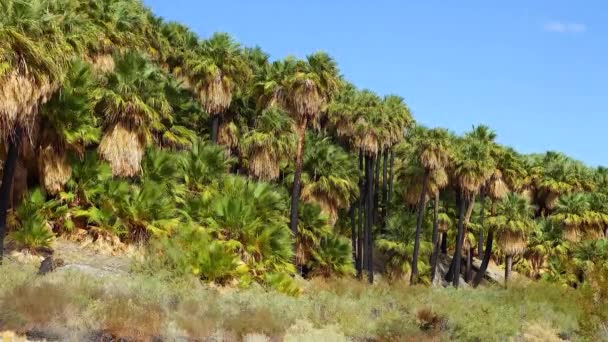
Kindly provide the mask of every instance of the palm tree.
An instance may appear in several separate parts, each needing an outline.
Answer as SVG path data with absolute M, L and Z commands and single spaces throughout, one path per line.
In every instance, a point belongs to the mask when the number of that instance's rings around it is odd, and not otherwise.
M 62 190 L 71 175 L 71 166 L 68 159 L 68 152 L 74 153 L 78 156 L 82 156 L 87 146 L 98 141 L 100 132 L 94 114 L 94 109 L 100 93 L 99 89 L 89 65 L 81 61 L 75 60 L 70 65 L 61 88 L 41 109 L 40 146 L 38 146 L 38 162 L 40 181 L 48 193 L 55 194 Z
M 388 218 L 386 228 L 376 241 L 377 248 L 386 256 L 387 260 L 386 264 L 389 277 L 395 279 L 399 279 L 411 272 L 415 235 L 416 216 L 412 213 L 398 214 L 395 213 Z M 432 245 L 427 241 L 422 241 L 419 247 L 419 251 L 424 255 L 430 255 L 432 251 Z M 423 262 L 420 263 L 425 275 L 430 268 L 424 260 L 429 260 L 426 258 L 422 258 Z
M 258 82 L 258 101 L 263 108 L 275 104 L 280 105 L 288 111 L 294 120 L 296 133 L 298 138 L 296 152 L 290 214 L 290 227 L 294 235 L 297 235 L 298 208 L 301 186 L 302 163 L 306 133 L 306 128 L 317 120 L 324 105 L 330 102 L 331 98 L 336 92 L 339 86 L 339 72 L 335 63 L 328 55 L 323 52 L 319 52 L 308 56 L 306 61 L 289 58 L 282 62 L 274 62 L 263 79 Z
M 483 184 L 492 176 L 496 167 L 496 163 L 492 156 L 492 152 L 491 147 L 482 140 L 477 139 L 473 136 L 467 136 L 458 142 L 455 150 L 454 165 L 452 171 L 453 183 L 456 187 L 456 191 L 459 217 L 458 222 L 458 233 L 456 243 L 456 248 L 452 262 L 453 266 L 453 272 L 448 273 L 448 278 L 453 276 L 453 286 L 458 287 L 461 262 L 461 255 L 465 234 L 464 226 L 465 222 L 465 203 L 469 201 L 469 206 L 474 205 L 474 198 Z
M 588 196 L 581 193 L 563 196 L 558 199 L 554 207 L 554 211 L 550 218 L 554 223 L 563 228 L 563 235 L 566 240 L 574 242 L 580 241 L 583 236 L 590 236 L 597 237 L 603 233 L 594 222 L 595 216 L 591 209 Z
M 292 129 L 293 121 L 279 108 L 275 106 L 264 110 L 255 120 L 255 124 L 253 129 L 246 133 L 241 143 L 241 150 L 247 160 L 248 169 L 250 175 L 262 180 L 269 181 L 277 179 L 279 176 L 281 167 L 284 166 L 288 159 L 293 153 L 295 145 L 295 136 Z
M 347 208 L 355 197 L 357 192 L 357 171 L 355 161 L 341 148 L 335 145 L 327 138 L 318 137 L 308 133 L 308 142 L 304 152 L 303 163 L 301 199 L 306 202 L 317 203 L 329 219 L 329 224 L 333 226 L 338 218 L 338 210 Z
M 527 245 L 527 238 L 529 233 L 535 226 L 533 219 L 534 207 L 528 202 L 526 198 L 510 192 L 502 201 L 498 203 L 496 216 L 492 217 L 489 222 L 496 230 L 498 237 L 498 243 L 502 251 L 506 255 L 505 276 L 505 285 L 506 287 L 512 266 L 512 260 L 514 255 L 522 254 L 525 250 Z
M 526 172 L 522 165 L 519 157 L 513 150 L 509 149 L 497 148 L 496 150 L 495 157 L 497 164 L 496 168 L 490 178 L 483 187 L 479 226 L 480 233 L 479 238 L 483 238 L 484 226 L 485 204 L 485 196 L 489 197 L 492 203 L 492 209 L 495 203 L 507 196 L 511 189 L 520 189 L 523 185 L 522 179 L 525 179 Z M 486 240 L 485 249 L 480 267 L 473 281 L 473 286 L 477 287 L 483 278 L 485 274 L 491 258 L 495 231 L 493 227 L 489 227 Z M 483 245 L 478 240 L 478 248 Z M 490 213 L 494 215 L 493 208 Z
M 432 194 L 435 195 L 435 208 L 438 209 L 438 196 L 439 190 L 447 184 L 447 178 L 445 175 L 445 169 L 448 165 L 449 159 L 449 136 L 447 131 L 440 129 L 435 129 L 427 130 L 423 128 L 417 128 L 410 137 L 414 150 L 414 158 L 417 159 L 417 163 L 423 170 L 420 193 L 418 203 L 416 228 L 412 261 L 410 282 L 413 286 L 418 280 L 418 256 L 422 223 L 428 192 L 429 183 L 432 183 Z M 432 242 L 433 246 L 437 247 L 438 224 L 434 224 L 433 231 L 433 238 Z
M 189 84 L 198 94 L 204 109 L 212 118 L 211 138 L 212 142 L 217 143 L 221 117 L 231 104 L 234 91 L 249 78 L 251 72 L 249 69 L 240 47 L 227 33 L 216 33 L 207 40 L 202 41 L 195 54 L 186 61 L 187 76 Z
M 99 147 L 100 155 L 110 163 L 114 176 L 131 177 L 138 175 L 141 169 L 141 161 L 147 144 L 152 141 L 153 131 L 160 126 L 160 121 L 168 117 L 172 111 L 164 89 L 165 77 L 157 68 L 153 66 L 141 55 L 131 52 L 115 56 L 116 65 L 114 71 L 105 75 L 103 83 L 104 87 L 98 108 L 103 120 L 103 135 Z
M 0 53 L 3 57 L 0 67 L 0 141 L 8 146 L 8 152 L 3 168 L 2 184 L 0 188 L 0 263 L 3 256 L 3 245 L 6 227 L 6 218 L 14 175 L 18 157 L 18 152 L 23 133 L 30 134 L 34 125 L 40 104 L 45 103 L 60 83 L 64 58 L 63 52 L 67 52 L 66 44 L 53 16 L 48 16 L 43 6 L 37 6 L 37 2 L 10 1 L 0 3 L 0 10 L 3 14 L 0 20 Z
M 596 192 L 592 192 L 589 197 L 590 208 L 594 215 L 594 223 L 599 229 L 603 230 L 605 239 L 608 239 L 608 195 L 602 193 Z

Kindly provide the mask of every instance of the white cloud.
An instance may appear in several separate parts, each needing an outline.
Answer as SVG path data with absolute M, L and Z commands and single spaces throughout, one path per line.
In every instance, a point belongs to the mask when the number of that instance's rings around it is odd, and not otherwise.
M 584 24 L 578 23 L 573 23 L 556 21 L 552 21 L 544 24 L 543 29 L 548 32 L 561 33 L 581 33 L 585 32 L 587 28 Z

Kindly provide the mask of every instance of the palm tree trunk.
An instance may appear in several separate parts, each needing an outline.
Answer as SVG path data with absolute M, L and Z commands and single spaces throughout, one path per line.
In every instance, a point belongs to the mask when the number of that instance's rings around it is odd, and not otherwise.
M 364 224 L 364 214 L 365 184 L 363 177 L 364 168 L 363 164 L 364 162 L 362 149 L 359 152 L 359 188 L 358 211 L 358 227 L 357 250 L 357 261 L 356 267 L 357 273 L 357 277 L 360 278 L 362 277 L 363 262 Z
M 447 232 L 443 232 L 441 236 L 441 253 L 445 255 L 447 255 L 448 251 L 448 245 L 447 236 Z
M 511 272 L 513 256 L 510 255 L 506 257 L 505 274 L 505 289 L 508 285 L 508 279 Z
M 465 282 L 469 283 L 471 281 L 472 271 L 472 257 L 474 249 L 475 248 L 470 247 L 468 248 L 467 249 L 467 256 L 465 274 Z
M 434 202 L 433 225 L 432 239 L 433 249 L 431 256 L 430 262 L 431 266 L 431 281 L 433 281 L 435 277 L 438 256 L 439 252 L 440 244 L 438 233 L 438 222 L 439 200 L 439 191 L 435 191 Z
M 211 134 L 211 139 L 212 143 L 217 144 L 218 138 L 218 134 L 220 121 L 220 117 L 219 115 L 215 115 L 212 117 Z
M 469 225 L 473 210 L 474 210 L 475 200 L 475 196 L 474 194 L 467 204 L 467 207 L 464 222 L 464 224 L 465 230 Z
M 473 287 L 477 287 L 479 285 L 485 274 L 491 258 L 493 241 L 494 230 L 490 229 L 487 236 L 486 245 L 484 256 L 482 262 L 473 282 Z
M 386 214 L 384 214 L 388 217 L 389 212 L 388 210 L 392 201 L 393 190 L 394 170 L 394 152 L 392 147 L 391 146 L 390 153 L 390 164 L 389 169 L 390 169 L 389 173 L 388 196 L 388 200 Z
M 366 236 L 366 249 L 365 253 L 366 263 L 366 267 L 368 274 L 368 281 L 373 284 L 372 253 L 372 240 L 373 208 L 373 201 L 374 201 L 372 188 L 374 179 L 374 157 L 370 156 L 366 156 L 366 189 L 368 190 L 366 193 Z
M 356 265 L 357 256 L 357 252 L 356 229 L 356 207 L 354 203 L 352 203 L 349 212 L 349 214 L 351 222 L 351 244 L 353 261 Z
M 384 222 L 386 218 L 387 206 L 387 198 L 388 168 L 387 169 L 388 163 L 388 150 L 384 150 L 383 155 L 383 165 L 382 188 L 382 192 L 381 190 L 382 198 L 382 212 L 381 221 Z
M 479 230 L 477 240 L 477 245 L 478 252 L 477 250 L 478 257 L 482 255 L 483 255 L 483 245 L 484 235 L 483 228 L 484 218 L 485 212 L 484 214 L 485 202 L 485 190 L 482 186 L 480 197 L 480 202 L 481 208 L 479 222 Z
M 458 194 L 459 200 L 459 210 L 458 231 L 457 242 L 453 260 L 454 264 L 453 281 L 453 286 L 458 288 L 459 284 L 461 264 L 462 247 L 464 239 L 464 222 L 465 200 L 462 195 L 463 194 Z
M 380 175 L 380 162 L 378 161 L 379 157 L 375 157 L 374 159 L 375 165 L 375 173 L 373 189 L 374 189 L 373 206 L 373 224 L 376 224 L 378 222 L 379 210 L 379 201 L 380 193 L 379 195 Z M 382 153 L 381 151 L 380 154 Z
M 20 127 L 16 128 L 14 136 L 9 141 L 9 147 L 8 152 L 3 169 L 2 182 L 0 186 L 0 264 L 1 266 L 4 252 L 4 240 L 6 232 L 6 223 L 8 211 L 10 205 L 11 191 L 18 155 L 19 145 L 21 141 L 21 135 L 22 131 Z
M 303 148 L 305 141 L 305 135 L 307 120 L 304 118 L 302 123 L 297 128 L 298 141 L 296 155 L 294 179 L 291 198 L 290 219 L 290 226 L 294 239 L 294 254 L 296 250 L 298 219 L 298 208 L 301 184 L 302 161 L 303 153 Z
M 605 238 L 608 239 L 608 227 L 606 227 L 605 230 L 604 234 L 605 232 Z
M 420 238 L 422 225 L 422 221 L 424 213 L 426 199 L 426 195 L 427 181 L 429 174 L 429 170 L 427 169 L 424 174 L 422 182 L 422 187 L 418 205 L 418 213 L 416 225 L 415 238 L 414 248 L 413 252 L 411 270 L 410 285 L 415 285 L 418 281 L 418 269 L 417 267 L 420 242 Z

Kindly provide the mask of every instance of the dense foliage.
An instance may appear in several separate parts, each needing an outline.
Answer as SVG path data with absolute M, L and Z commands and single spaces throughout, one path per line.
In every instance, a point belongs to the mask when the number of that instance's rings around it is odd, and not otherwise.
M 457 287 L 461 272 L 466 282 L 478 283 L 470 267 L 473 257 L 483 258 L 482 270 L 493 260 L 526 275 L 575 287 L 585 286 L 593 273 L 608 267 L 608 168 L 591 168 L 558 152 L 526 156 L 495 142 L 496 134 L 482 124 L 461 137 L 441 128 L 426 128 L 415 124 L 403 99 L 394 95 L 380 96 L 351 84 L 341 75 L 335 60 L 321 51 L 300 59 L 292 57 L 273 61 L 259 48 L 244 47 L 222 32 L 204 39 L 180 24 L 161 20 L 136 0 L 8 0 L 0 2 L 0 153 L 3 161 L 0 194 L 0 231 L 3 238 L 7 226 L 11 243 L 34 250 L 49 247 L 55 235 L 84 231 L 88 234 L 119 237 L 123 242 L 150 242 L 150 268 L 193 274 L 204 280 L 248 286 L 254 280 L 296 295 L 299 291 L 289 276 L 298 271 L 304 276 L 361 276 L 381 271 L 396 281 L 408 275 L 412 283 L 428 283 L 434 278 L 438 253 L 454 252 L 454 261 L 450 278 Z

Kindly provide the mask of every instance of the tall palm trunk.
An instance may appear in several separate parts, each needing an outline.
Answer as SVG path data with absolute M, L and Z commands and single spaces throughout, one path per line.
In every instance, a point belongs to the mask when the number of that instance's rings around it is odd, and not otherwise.
M 294 254 L 296 249 L 298 218 L 298 208 L 301 184 L 302 161 L 303 155 L 303 148 L 305 141 L 305 137 L 307 120 L 305 117 L 297 129 L 298 141 L 296 155 L 294 179 L 291 198 L 290 219 L 290 228 L 294 237 Z
M 452 282 L 454 287 L 458 288 L 459 284 L 460 277 L 461 261 L 462 248 L 464 239 L 464 224 L 465 200 L 463 195 L 459 193 L 459 210 L 458 231 L 456 249 L 454 254 L 453 263 L 454 264 L 453 269 L 454 269 Z
M 473 282 L 473 287 L 477 287 L 479 285 L 485 274 L 491 258 L 493 241 L 494 230 L 490 229 L 487 236 L 486 242 L 486 246 L 484 256 L 482 262 Z
M 485 202 L 485 190 L 482 186 L 480 197 L 480 206 L 481 204 L 479 223 L 480 226 L 477 239 L 477 247 L 478 251 L 477 252 L 478 256 L 481 256 L 483 253 L 483 243 L 484 237 L 483 228 L 484 218 L 485 212 L 484 214 Z
M 439 191 L 436 191 L 434 197 L 434 206 L 433 221 L 433 225 L 432 240 L 433 248 L 430 260 L 431 268 L 431 281 L 433 281 L 435 277 L 437 262 L 440 246 L 439 236 L 438 231 L 438 222 L 439 200 Z
M 220 121 L 220 117 L 219 115 L 215 115 L 212 117 L 211 130 L 211 139 L 212 143 L 217 144 L 218 138 L 218 134 Z
M 505 274 L 505 289 L 508 285 L 508 279 L 511 272 L 513 255 L 509 255 L 506 257 Z
M 349 214 L 351 222 L 351 243 L 353 263 L 357 264 L 356 263 L 357 259 L 357 255 L 356 226 L 356 207 L 355 203 L 352 203 L 349 212 Z
M 363 153 L 361 149 L 359 152 L 359 188 L 358 211 L 358 226 L 357 249 L 357 254 L 356 267 L 358 279 L 362 277 L 363 262 L 364 236 L 364 207 L 365 193 L 364 170 L 364 162 Z
M 472 273 L 472 260 L 474 248 L 470 246 L 467 250 L 466 268 L 465 271 L 465 282 L 468 283 L 471 281 Z
M 374 157 L 370 156 L 366 156 L 366 215 L 365 240 L 366 249 L 364 254 L 366 261 L 366 269 L 368 273 L 368 281 L 373 284 L 373 275 L 372 242 L 373 240 L 372 235 L 373 213 L 373 201 L 374 201 L 372 188 L 374 179 Z
M 469 283 L 471 279 L 472 267 L 473 248 L 469 241 L 466 253 L 466 262 L 464 278 L 467 283 Z M 468 230 L 475 203 L 475 196 L 473 196 L 469 202 L 465 216 L 464 227 L 464 237 L 468 236 Z
M 445 255 L 447 255 L 448 251 L 448 245 L 447 236 L 447 232 L 443 232 L 441 236 L 441 253 Z
M 383 153 L 383 165 L 382 188 L 382 192 L 381 190 L 382 197 L 381 202 L 382 200 L 382 212 L 381 221 L 384 222 L 386 218 L 387 206 L 387 188 L 388 178 L 387 180 L 388 174 L 388 149 L 386 149 Z
M 415 285 L 418 281 L 418 258 L 420 243 L 420 238 L 422 225 L 422 221 L 424 213 L 426 199 L 426 195 L 427 181 L 429 174 L 429 170 L 427 169 L 424 174 L 422 182 L 422 188 L 418 204 L 418 213 L 416 225 L 415 238 L 414 248 L 413 252 L 411 270 L 410 284 Z
M 376 224 L 378 222 L 379 210 L 379 198 L 380 172 L 380 164 L 379 159 L 378 157 L 374 157 L 375 169 L 375 174 L 373 184 L 374 193 L 373 196 L 373 224 Z
M 6 232 L 6 223 L 10 200 L 13 180 L 18 156 L 19 145 L 21 141 L 22 128 L 16 128 L 14 136 L 9 141 L 9 147 L 7 156 L 3 168 L 2 183 L 0 186 L 0 264 L 1 266 L 4 252 L 4 240 Z
M 386 208 L 385 217 L 388 217 L 389 213 L 389 208 L 392 201 L 393 190 L 394 170 L 393 172 L 394 160 L 394 152 L 392 147 L 390 148 L 389 177 L 388 188 L 387 201 Z M 608 232 L 607 235 L 608 237 Z

